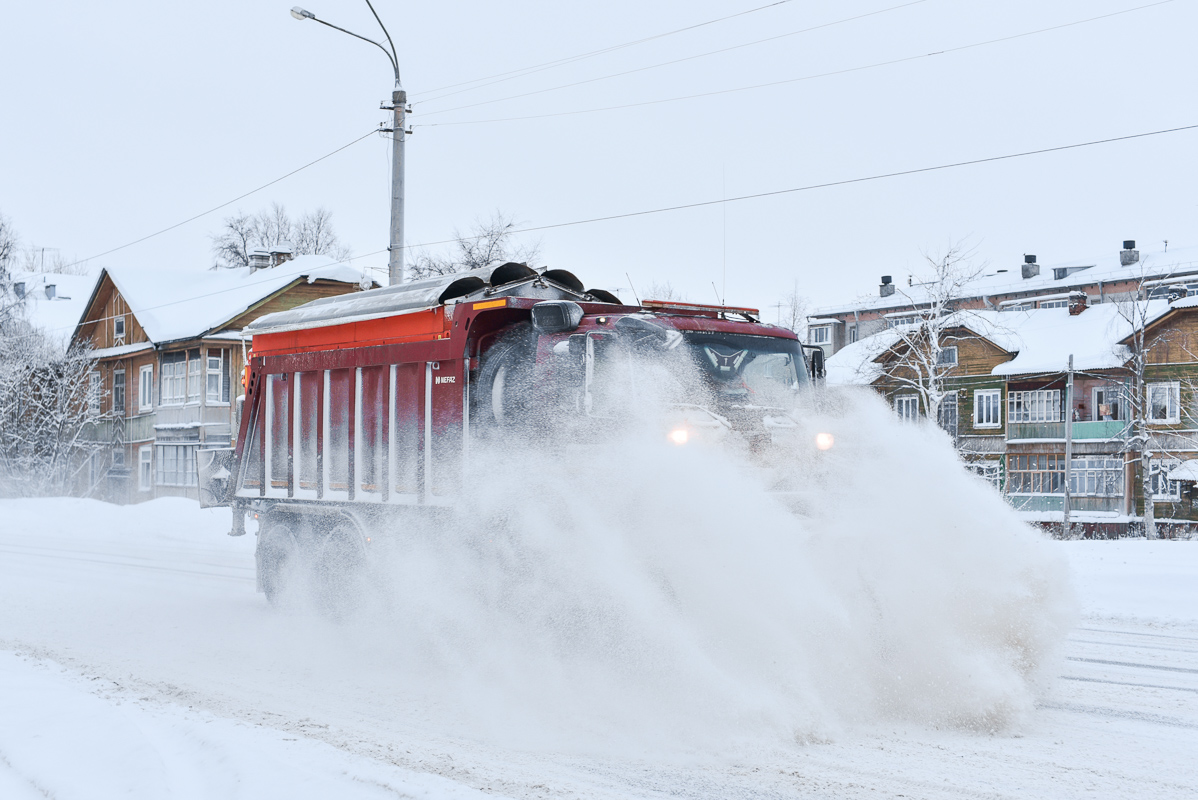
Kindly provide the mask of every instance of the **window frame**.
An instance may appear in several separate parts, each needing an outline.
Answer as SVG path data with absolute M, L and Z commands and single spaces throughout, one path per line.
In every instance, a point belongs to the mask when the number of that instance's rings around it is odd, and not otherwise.
M 97 417 L 101 414 L 101 409 L 100 405 L 101 401 L 102 388 L 101 375 L 98 369 L 90 371 L 88 377 L 87 400 L 87 412 L 89 417 Z
M 941 366 L 954 367 L 958 365 L 958 346 L 954 345 L 941 348 L 937 360 L 937 366 Z M 944 360 L 945 355 L 951 351 L 952 355 L 952 361 Z
M 113 370 L 113 387 L 111 397 L 113 415 L 122 418 L 126 417 L 127 391 L 126 370 L 122 368 Z
M 1061 406 L 1062 391 L 1058 389 L 1038 389 L 1034 390 L 1007 391 L 1007 418 L 1010 423 L 1045 423 L 1060 422 L 1064 419 Z M 1019 414 L 1015 413 L 1014 407 L 1017 401 L 1022 405 Z M 1036 418 L 1042 408 L 1045 413 L 1045 418 Z M 1035 401 L 1029 404 L 1028 400 Z
M 138 447 L 138 488 L 139 492 L 153 492 L 155 475 L 153 460 L 153 444 L 145 444 Z
M 186 368 L 185 372 L 186 380 L 185 386 L 186 398 L 185 405 L 193 405 L 200 404 L 205 396 L 203 374 L 204 369 L 203 351 L 198 348 L 193 348 L 185 351 Z
M 113 336 L 114 340 L 124 340 L 127 332 L 127 323 L 124 315 L 116 315 L 113 319 Z
M 810 327 L 810 344 L 817 345 L 831 344 L 832 337 L 831 334 L 831 325 L 820 325 Z
M 912 393 L 904 393 L 906 394 L 896 395 L 894 399 L 893 407 L 900 420 L 904 422 L 913 422 L 918 420 L 920 416 L 919 409 L 919 395 Z M 913 414 L 909 414 L 908 411 L 913 411 Z
M 198 479 L 196 473 L 195 454 L 199 446 L 199 442 L 167 442 L 155 444 L 155 485 L 177 488 L 189 488 L 198 486 Z M 168 463 L 173 465 L 170 475 L 176 481 L 168 481 L 166 468 Z M 172 457 L 169 463 L 166 457 L 166 448 L 172 448 Z M 182 482 L 177 482 L 178 476 L 182 476 Z
M 974 391 L 973 424 L 974 429 L 998 429 L 1002 427 L 1002 389 L 979 389 Z M 982 407 L 980 400 L 983 396 L 991 399 L 987 405 L 995 418 L 995 422 L 983 422 L 979 413 Z
M 209 406 L 226 406 L 230 404 L 229 398 L 229 367 L 230 351 L 226 348 L 209 347 L 202 358 L 203 366 L 204 390 L 205 404 Z M 216 389 L 213 393 L 211 381 L 215 378 L 216 382 Z M 217 360 L 217 365 L 213 369 L 212 362 L 213 358 Z
M 184 350 L 162 352 L 160 360 L 160 377 L 159 406 L 182 406 L 186 404 L 187 356 Z
M 1112 405 L 1115 412 L 1110 421 L 1124 421 L 1124 394 L 1122 386 L 1094 386 L 1091 392 L 1091 400 L 1092 404 L 1091 415 L 1092 421 L 1102 421 L 1100 410 L 1101 405 Z M 1100 403 L 1100 393 L 1105 400 L 1108 393 L 1115 395 L 1113 403 Z
M 1149 424 L 1164 425 L 1180 423 L 1180 381 L 1165 381 L 1163 382 L 1151 382 L 1147 384 L 1145 396 L 1146 417 Z M 1153 415 L 1154 408 L 1153 397 L 1154 390 L 1163 390 L 1167 392 L 1165 407 L 1166 413 L 1166 418 L 1158 418 Z
M 138 411 L 141 413 L 152 411 L 154 406 L 153 402 L 154 386 L 154 364 L 144 364 L 139 369 L 139 380 Z

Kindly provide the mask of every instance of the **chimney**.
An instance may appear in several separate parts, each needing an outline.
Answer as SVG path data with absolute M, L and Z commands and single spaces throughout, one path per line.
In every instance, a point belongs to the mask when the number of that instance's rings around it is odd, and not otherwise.
M 249 252 L 249 264 L 250 268 L 256 270 L 270 268 L 272 259 L 270 251 L 265 249 L 256 249 Z
M 56 295 L 56 284 L 45 284 L 45 295 L 47 299 L 51 300 L 55 299 Z
M 888 275 L 881 277 L 881 282 L 879 290 L 880 294 L 880 297 L 888 297 L 893 295 L 895 291 L 895 288 L 892 282 L 892 277 Z
M 1040 271 L 1040 267 L 1036 262 L 1036 255 L 1032 254 L 1024 254 L 1024 263 L 1022 266 L 1022 279 L 1029 279 L 1038 276 Z
M 277 266 L 293 258 L 293 248 L 290 242 L 282 242 L 270 249 L 270 266 Z
M 1068 303 L 1068 312 L 1070 316 L 1075 316 L 1082 313 L 1088 306 L 1088 296 L 1083 292 L 1079 291 L 1070 293 Z
M 1123 248 L 1120 252 L 1120 260 L 1121 266 L 1129 266 L 1139 261 L 1139 252 L 1135 248 L 1136 245 L 1134 240 L 1125 240 L 1123 243 Z

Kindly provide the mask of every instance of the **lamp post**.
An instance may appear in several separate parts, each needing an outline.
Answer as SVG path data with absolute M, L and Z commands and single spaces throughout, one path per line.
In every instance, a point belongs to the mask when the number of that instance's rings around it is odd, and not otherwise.
M 309 19 L 374 45 L 385 53 L 393 69 L 395 82 L 390 105 L 383 104 L 383 108 L 393 112 L 392 133 L 393 144 L 389 259 L 389 284 L 394 285 L 404 283 L 404 168 L 406 93 L 402 87 L 396 51 L 390 36 L 370 1 L 365 1 L 386 36 L 387 45 L 362 36 L 320 19 L 311 12 L 297 6 L 292 8 L 290 13 L 297 20 Z

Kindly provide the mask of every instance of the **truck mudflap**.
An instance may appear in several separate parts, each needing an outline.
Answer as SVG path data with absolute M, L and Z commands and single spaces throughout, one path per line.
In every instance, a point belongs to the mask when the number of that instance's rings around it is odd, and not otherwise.
M 198 449 L 196 453 L 199 494 L 199 503 L 201 508 L 226 507 L 230 505 L 234 460 L 234 448 L 221 448 L 219 449 Z

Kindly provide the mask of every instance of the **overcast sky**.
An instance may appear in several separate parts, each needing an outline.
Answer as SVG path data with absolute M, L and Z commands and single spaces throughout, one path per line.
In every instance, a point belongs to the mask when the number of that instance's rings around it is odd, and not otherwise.
M 1198 63 L 1196 3 L 1180 0 L 1021 38 L 874 68 L 856 69 L 1132 9 L 1152 0 L 838 0 L 798 0 L 451 96 L 436 98 L 442 87 L 630 42 L 766 5 L 770 0 L 584 3 L 378 0 L 376 6 L 395 39 L 416 127 L 408 142 L 407 244 L 441 241 L 497 209 L 536 226 L 809 185 L 1198 123 L 1194 84 Z M 0 74 L 5 75 L 0 130 L 0 207 L 29 245 L 57 248 L 69 259 L 87 258 L 169 226 L 262 185 L 369 132 L 382 120 L 393 77 L 382 52 L 287 11 L 294 0 L 209 0 L 199 3 L 120 1 L 9 3 L 0 26 Z M 1046 264 L 1117 250 L 1122 239 L 1180 247 L 1198 244 L 1198 130 L 995 163 L 540 232 L 543 263 L 575 271 L 588 286 L 615 288 L 668 280 L 694 301 L 713 302 L 726 281 L 727 302 L 769 307 L 795 283 L 818 307 L 875 291 L 880 274 L 907 275 L 928 251 L 968 238 L 980 260 L 1011 267 L 1033 252 Z M 294 213 L 326 206 L 343 240 L 359 255 L 385 249 L 388 235 L 390 143 L 376 135 L 222 211 L 92 262 L 94 266 L 158 265 L 164 274 L 211 265 L 209 236 L 228 213 L 281 203 Z M 302 0 L 319 17 L 373 38 L 378 30 L 362 0 Z M 656 101 L 844 70 L 842 74 L 695 99 Z M 700 58 L 688 57 L 873 12 L 871 16 Z M 356 266 L 386 268 L 384 253 L 358 258 Z M 637 69 L 631 74 L 549 91 L 538 91 Z M 643 103 L 607 112 L 540 116 Z

